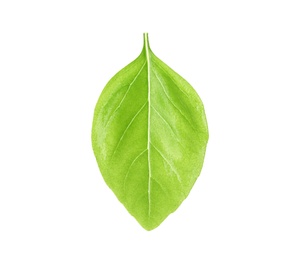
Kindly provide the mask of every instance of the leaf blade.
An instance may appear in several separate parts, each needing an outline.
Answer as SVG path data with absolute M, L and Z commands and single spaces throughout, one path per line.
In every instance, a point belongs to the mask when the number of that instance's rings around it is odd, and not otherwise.
M 191 85 L 154 55 L 149 46 L 147 34 L 144 34 L 144 47 L 139 57 L 120 71 L 111 79 L 102 92 L 95 108 L 92 130 L 92 146 L 98 165 L 106 183 L 113 191 L 117 197 L 144 228 L 150 230 L 155 228 L 171 213 L 177 208 L 188 195 L 202 168 L 208 137 L 208 129 L 203 105 L 201 100 Z

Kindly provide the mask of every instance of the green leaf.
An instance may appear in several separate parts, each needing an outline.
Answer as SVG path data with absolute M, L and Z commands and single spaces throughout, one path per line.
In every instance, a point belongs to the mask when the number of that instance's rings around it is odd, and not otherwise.
M 176 210 L 189 193 L 201 171 L 208 139 L 208 129 L 203 105 L 198 95 L 190 84 L 154 55 L 149 46 L 147 33 L 144 33 L 144 48 L 137 58 L 114 76 L 105 87 L 100 96 L 95 109 L 92 130 L 92 143 L 95 156 L 100 170 L 105 181 L 115 194 L 119 200 L 146 230 L 151 230 L 157 227 L 168 215 Z

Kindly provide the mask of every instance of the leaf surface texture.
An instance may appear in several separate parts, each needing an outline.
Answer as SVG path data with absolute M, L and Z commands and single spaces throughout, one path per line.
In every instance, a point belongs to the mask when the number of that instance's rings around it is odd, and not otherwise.
M 190 84 L 154 55 L 149 46 L 148 35 L 144 33 L 144 46 L 140 56 L 116 74 L 108 83 L 102 92 L 95 108 L 92 131 L 92 143 L 95 156 L 100 170 L 105 181 L 125 207 L 145 229 L 151 230 L 157 227 L 168 215 L 176 210 L 189 193 L 201 171 L 208 139 L 208 129 L 203 105 L 201 100 Z

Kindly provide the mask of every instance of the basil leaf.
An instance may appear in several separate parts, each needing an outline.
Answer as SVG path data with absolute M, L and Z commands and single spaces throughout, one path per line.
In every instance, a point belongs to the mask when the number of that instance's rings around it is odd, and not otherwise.
M 203 105 L 198 95 L 190 84 L 154 55 L 149 46 L 147 33 L 144 33 L 144 47 L 138 58 L 117 73 L 109 82 L 101 93 L 95 109 L 92 131 L 92 141 L 94 153 L 100 170 L 105 181 L 126 208 L 146 230 L 151 230 L 157 227 L 168 215 L 176 210 L 189 193 L 201 171 L 208 139 L 208 130 Z

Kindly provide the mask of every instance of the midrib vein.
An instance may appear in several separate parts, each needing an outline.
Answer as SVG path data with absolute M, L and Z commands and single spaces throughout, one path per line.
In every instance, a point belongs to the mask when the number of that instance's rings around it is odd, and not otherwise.
M 148 135 L 147 141 L 148 161 L 148 215 L 150 219 L 151 211 L 151 165 L 150 156 L 151 146 L 150 148 L 151 143 L 150 136 L 150 132 L 151 104 L 151 100 L 150 96 L 151 92 L 150 78 L 150 59 L 149 50 L 148 35 L 146 32 L 144 35 L 145 51 L 147 62 L 147 74 L 148 94 L 148 125 L 147 132 L 148 130 L 147 137 Z

